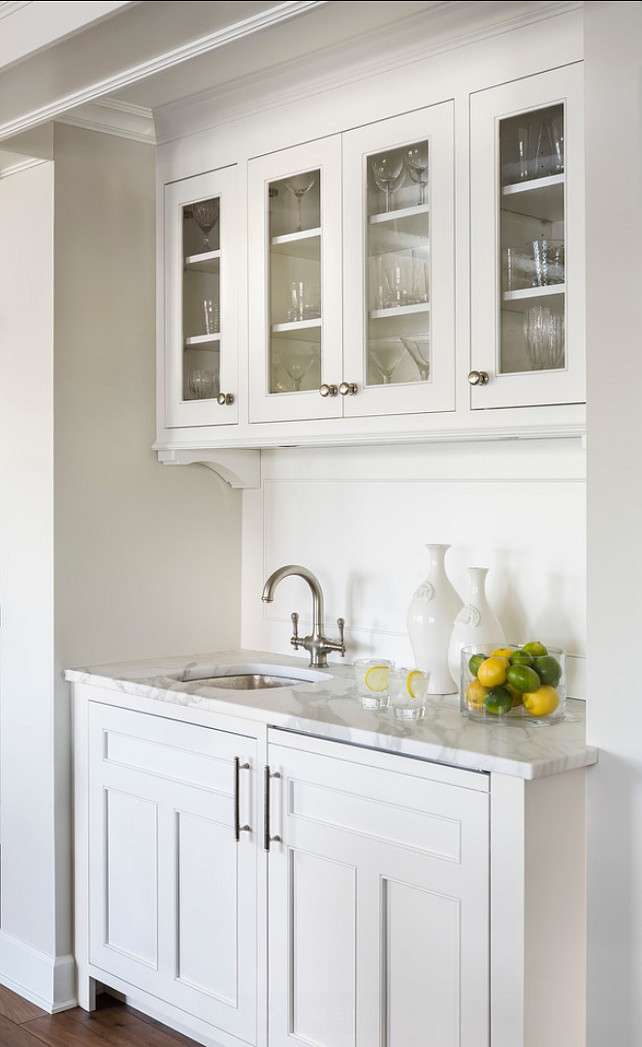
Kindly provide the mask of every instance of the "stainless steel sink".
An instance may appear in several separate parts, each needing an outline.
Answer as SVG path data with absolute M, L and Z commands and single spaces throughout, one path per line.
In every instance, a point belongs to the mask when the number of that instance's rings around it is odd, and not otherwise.
M 228 665 L 186 670 L 182 677 L 182 682 L 196 682 L 205 686 L 235 690 L 253 690 L 283 687 L 290 687 L 319 682 L 331 678 L 330 674 L 307 669 L 293 669 L 289 667 L 260 664 L 242 664 L 238 665 Z

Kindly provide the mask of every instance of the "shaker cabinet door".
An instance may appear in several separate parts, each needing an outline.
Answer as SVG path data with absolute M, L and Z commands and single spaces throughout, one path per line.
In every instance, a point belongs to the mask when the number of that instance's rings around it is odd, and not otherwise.
M 90 707 L 89 762 L 89 963 L 251 1044 L 257 1043 L 256 794 L 256 742 L 250 738 L 93 703 Z M 240 818 L 255 831 L 237 833 Z
M 585 322 L 583 94 L 582 65 L 577 64 L 476 93 L 471 100 L 471 408 L 476 409 L 584 402 L 585 398 Z
M 270 744 L 270 767 L 281 777 L 272 779 L 270 810 L 271 841 L 269 860 L 269 1047 L 321 1044 L 340 1047 L 488 1047 L 489 910 L 487 776 L 463 772 L 462 787 L 423 777 L 427 770 L 413 772 L 413 762 L 389 756 L 384 768 L 370 766 L 371 753 L 351 760 L 351 747 L 322 742 Z

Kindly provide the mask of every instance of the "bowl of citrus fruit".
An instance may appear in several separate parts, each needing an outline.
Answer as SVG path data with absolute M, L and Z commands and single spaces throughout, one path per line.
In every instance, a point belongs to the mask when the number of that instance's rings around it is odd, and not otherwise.
M 514 645 L 495 646 L 490 644 L 463 647 L 461 651 L 460 708 L 462 713 L 472 719 L 519 726 L 552 724 L 564 719 L 566 702 L 566 652 L 559 648 L 547 646 L 538 641 L 530 641 L 520 646 Z

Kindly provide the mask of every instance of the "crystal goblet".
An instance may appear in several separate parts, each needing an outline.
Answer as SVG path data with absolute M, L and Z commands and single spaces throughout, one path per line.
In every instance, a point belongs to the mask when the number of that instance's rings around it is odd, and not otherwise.
M 427 183 L 426 174 L 428 170 L 429 163 L 428 158 L 428 142 L 424 141 L 410 146 L 404 150 L 403 158 L 411 180 L 419 184 L 419 205 L 425 204 L 425 188 Z
M 371 340 L 368 344 L 368 355 L 382 379 L 383 384 L 391 384 L 392 376 L 405 351 L 405 347 L 402 340 L 397 338 Z
M 411 336 L 401 337 L 401 341 L 405 347 L 417 367 L 421 381 L 428 381 L 430 376 L 430 339 L 428 334 L 419 334 Z
M 284 181 L 287 188 L 295 197 L 297 206 L 297 222 L 296 231 L 299 232 L 303 230 L 302 221 L 302 199 L 313 187 L 316 181 L 316 172 L 305 172 L 300 174 L 292 176 Z
M 385 211 L 390 212 L 391 194 L 402 185 L 403 156 L 400 151 L 396 150 L 388 153 L 379 154 L 370 158 L 370 164 L 373 178 L 377 187 L 385 193 Z
M 192 215 L 194 219 L 204 236 L 202 247 L 205 251 L 213 250 L 209 240 L 209 235 L 211 231 L 217 223 L 219 218 L 219 202 L 218 198 L 211 199 L 197 202 L 192 205 Z

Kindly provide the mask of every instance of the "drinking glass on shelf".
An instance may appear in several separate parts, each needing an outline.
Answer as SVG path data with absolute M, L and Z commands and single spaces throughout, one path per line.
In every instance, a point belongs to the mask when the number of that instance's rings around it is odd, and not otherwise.
M 407 146 L 402 156 L 411 180 L 419 184 L 419 205 L 423 205 L 425 201 L 425 189 L 427 182 L 427 178 L 423 177 L 427 174 L 429 164 L 428 157 L 428 142 L 426 141 Z
M 370 158 L 370 166 L 376 186 L 385 193 L 385 211 L 390 212 L 391 193 L 400 187 L 402 182 L 403 160 L 403 154 L 398 149 L 390 152 L 379 154 Z
M 192 205 L 192 215 L 196 223 L 204 236 L 202 247 L 203 251 L 209 251 L 213 249 L 208 236 L 217 223 L 219 218 L 219 202 L 218 198 L 211 199 L 197 202 Z
M 210 335 L 215 334 L 219 332 L 219 309 L 218 302 L 210 298 L 203 299 L 204 318 L 205 334 Z
M 535 279 L 534 286 L 545 286 L 564 283 L 565 277 L 565 247 L 564 240 L 545 238 L 529 242 L 530 250 L 534 263 Z
M 404 342 L 399 338 L 386 338 L 384 339 L 373 339 L 368 342 L 368 355 L 376 370 L 381 377 L 383 384 L 391 384 L 392 376 L 405 351 Z
M 532 137 L 533 131 L 531 121 L 525 120 L 517 129 L 517 153 L 519 180 L 527 180 L 533 177 L 533 144 Z
M 289 322 L 298 322 L 313 319 L 318 319 L 321 315 L 320 285 L 307 281 L 291 281 L 288 290 L 288 305 L 287 316 Z
M 417 367 L 421 381 L 428 381 L 430 376 L 430 339 L 428 334 L 417 334 L 412 336 L 402 336 L 401 341 Z
M 293 391 L 300 391 L 302 382 L 315 362 L 319 361 L 319 351 L 317 347 L 308 345 L 298 346 L 293 346 L 281 349 L 279 353 L 280 362 L 293 383 Z
M 297 222 L 296 231 L 300 233 L 303 229 L 302 220 L 302 199 L 315 185 L 317 175 L 316 172 L 311 171 L 292 176 L 285 180 L 285 186 L 295 197 L 297 208 Z
M 564 125 L 563 114 L 553 118 L 551 122 L 551 131 L 553 151 L 553 163 L 552 168 L 554 174 L 564 173 Z
M 558 369 L 564 367 L 564 315 L 552 313 L 550 307 L 539 305 L 529 308 L 524 317 L 524 330 L 526 353 L 532 370 Z
M 390 257 L 385 267 L 384 286 L 384 307 L 388 309 L 414 303 L 413 290 L 413 258 L 401 255 Z
M 206 399 L 213 398 L 218 393 L 216 377 L 213 371 L 201 369 L 196 369 L 189 374 L 188 379 L 188 387 L 191 399 Z

